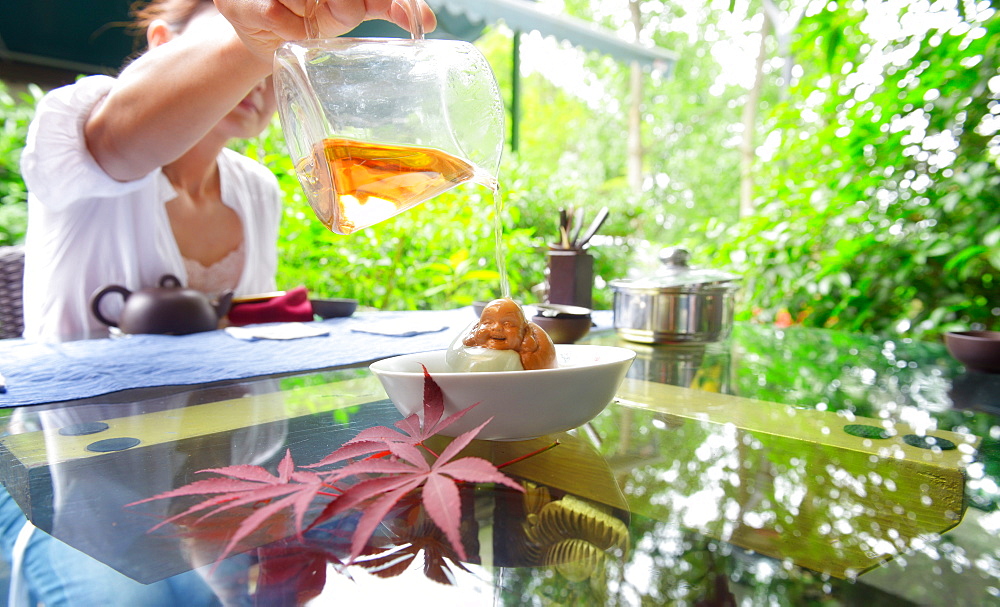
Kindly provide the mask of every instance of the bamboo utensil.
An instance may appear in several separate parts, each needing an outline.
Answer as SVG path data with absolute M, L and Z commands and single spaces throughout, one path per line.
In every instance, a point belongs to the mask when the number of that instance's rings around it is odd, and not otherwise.
M 584 234 L 575 243 L 575 247 L 581 249 L 587 248 L 590 240 L 602 226 L 609 214 L 609 209 L 606 207 L 602 207 Z
M 558 243 L 549 245 L 551 250 L 572 250 L 581 251 L 587 249 L 591 239 L 603 225 L 609 214 L 608 207 L 602 207 L 586 230 L 583 230 L 585 216 L 583 208 L 572 209 L 560 208 L 558 225 L 559 239 Z

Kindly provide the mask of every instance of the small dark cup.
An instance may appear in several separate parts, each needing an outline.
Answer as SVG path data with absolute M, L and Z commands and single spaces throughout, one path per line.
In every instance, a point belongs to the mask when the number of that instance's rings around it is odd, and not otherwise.
M 555 344 L 570 344 L 574 343 L 588 334 L 592 325 L 592 320 L 590 316 L 569 316 L 549 317 L 537 315 L 530 320 L 546 331 Z
M 969 369 L 989 373 L 1000 373 L 1000 331 L 962 331 L 960 332 L 949 332 L 944 335 L 945 344 L 950 354 L 965 365 Z
M 320 299 L 312 299 L 311 302 L 314 314 L 324 319 L 343 317 L 349 317 L 354 313 L 358 305 L 358 301 L 354 299 L 342 298 L 324 298 Z

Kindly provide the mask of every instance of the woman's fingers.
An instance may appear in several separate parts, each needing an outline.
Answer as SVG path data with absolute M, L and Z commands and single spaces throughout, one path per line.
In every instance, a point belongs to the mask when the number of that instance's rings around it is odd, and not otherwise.
M 306 17 L 313 14 L 319 35 L 323 37 L 335 37 L 347 33 L 364 21 L 374 19 L 385 19 L 410 31 L 410 0 L 216 0 L 216 4 L 221 13 L 230 21 L 245 44 L 254 52 L 263 55 L 269 55 L 284 41 L 305 39 L 307 32 Z M 436 16 L 424 0 L 415 0 L 424 30 L 428 32 L 436 28 Z
M 389 21 L 409 31 L 410 27 L 410 0 L 319 0 L 321 4 L 318 12 L 320 31 L 323 36 L 330 37 L 339 36 L 353 29 L 365 20 L 380 19 Z M 414 0 L 419 11 L 424 31 L 429 32 L 435 30 L 437 22 L 435 14 L 424 0 Z M 309 2 L 315 0 L 303 0 Z
M 304 21 L 301 15 L 294 12 L 303 10 L 305 0 L 284 0 L 280 2 L 276 0 L 214 0 L 218 9 L 232 25 L 243 42 L 252 51 L 267 58 L 285 41 L 303 39 L 306 35 Z
M 393 0 L 390 5 L 388 12 L 383 18 L 394 23 L 407 30 L 410 31 L 410 0 Z M 417 11 L 420 11 L 420 15 L 424 31 L 429 32 L 433 31 L 437 24 L 436 17 L 432 9 L 428 6 L 424 0 L 416 0 Z

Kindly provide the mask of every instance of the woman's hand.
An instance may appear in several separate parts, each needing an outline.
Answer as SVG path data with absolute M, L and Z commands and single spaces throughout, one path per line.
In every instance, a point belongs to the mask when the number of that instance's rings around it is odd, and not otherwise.
M 307 38 L 306 17 L 314 11 L 319 37 L 335 37 L 350 31 L 366 20 L 381 19 L 389 21 L 409 30 L 409 0 L 214 0 L 218 9 L 233 25 L 244 44 L 253 52 L 269 59 L 277 47 L 286 41 Z M 423 0 L 415 0 L 425 31 L 432 31 L 436 26 L 436 16 Z

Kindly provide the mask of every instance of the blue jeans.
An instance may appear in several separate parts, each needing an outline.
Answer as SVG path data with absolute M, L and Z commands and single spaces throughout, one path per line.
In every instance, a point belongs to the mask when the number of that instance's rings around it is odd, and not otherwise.
M 33 604 L 42 603 L 47 607 L 160 607 L 197 607 L 222 604 L 205 579 L 195 571 L 190 571 L 147 585 L 135 581 L 42 531 L 34 528 L 21 557 L 20 575 L 26 583 Z M 9 563 L 14 563 L 14 544 L 27 521 L 20 508 L 6 490 L 0 486 L 0 555 Z M 15 585 L 18 572 L 12 570 L 11 585 Z

